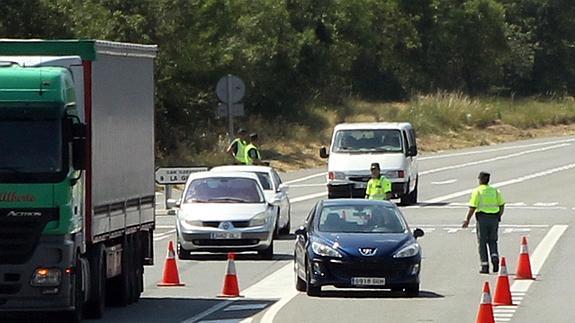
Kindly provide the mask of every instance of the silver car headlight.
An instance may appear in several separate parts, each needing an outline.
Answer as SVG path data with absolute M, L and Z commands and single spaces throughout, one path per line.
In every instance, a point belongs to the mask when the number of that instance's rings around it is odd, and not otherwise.
M 404 247 L 395 253 L 394 258 L 404 258 L 411 257 L 417 255 L 420 251 L 420 247 L 418 243 L 413 243 Z
M 269 220 L 269 217 L 267 212 L 262 212 L 253 217 L 249 222 L 249 226 L 252 227 L 259 226 L 263 226 L 267 224 Z
M 343 256 L 338 251 L 331 247 L 321 243 L 314 241 L 312 243 L 312 249 L 315 254 L 322 256 L 338 258 L 340 258 Z
M 203 226 L 203 222 L 201 220 L 197 220 L 185 219 L 185 218 L 179 221 L 184 227 L 201 227 Z

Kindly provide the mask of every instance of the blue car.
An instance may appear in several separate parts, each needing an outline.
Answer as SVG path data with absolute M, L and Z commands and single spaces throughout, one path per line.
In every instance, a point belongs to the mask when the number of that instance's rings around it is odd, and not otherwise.
M 421 268 L 421 248 L 416 239 L 425 234 L 420 228 L 411 232 L 402 214 L 395 204 L 390 202 L 358 199 L 333 199 L 318 202 L 308 216 L 305 225 L 296 230 L 296 241 L 294 263 L 297 291 L 306 291 L 309 296 L 320 296 L 322 286 L 330 285 L 340 288 L 379 288 L 405 292 L 407 296 L 414 297 L 419 295 L 419 275 Z

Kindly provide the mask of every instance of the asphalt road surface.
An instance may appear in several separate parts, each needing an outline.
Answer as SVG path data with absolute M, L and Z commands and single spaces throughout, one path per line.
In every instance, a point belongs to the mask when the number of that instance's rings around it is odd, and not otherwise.
M 496 274 L 482 275 L 478 274 L 479 264 L 473 222 L 469 229 L 460 228 L 466 212 L 470 190 L 477 185 L 477 174 L 483 170 L 493 173 L 491 183 L 501 189 L 508 203 L 500 231 L 500 254 L 507 257 L 515 306 L 495 309 L 496 322 L 575 322 L 575 308 L 572 304 L 575 287 L 575 277 L 571 269 L 575 263 L 575 233 L 573 229 L 575 214 L 575 137 L 561 137 L 526 141 L 419 156 L 420 164 L 419 205 L 401 208 L 412 229 L 419 226 L 427 233 L 419 240 L 423 251 L 420 298 L 405 298 L 402 294 L 375 290 L 341 290 L 325 287 L 323 297 L 310 297 L 295 291 L 292 258 L 294 241 L 292 235 L 276 242 L 274 260 L 265 261 L 248 254 L 237 256 L 236 265 L 242 298 L 232 299 L 216 298 L 222 287 L 226 263 L 225 255 L 207 255 L 194 260 L 178 261 L 180 278 L 187 286 L 166 288 L 155 287 L 161 278 L 168 241 L 174 238 L 174 216 L 159 212 L 157 218 L 158 229 L 155 235 L 156 266 L 145 268 L 146 291 L 139 303 L 123 308 L 109 308 L 101 322 L 314 322 L 474 322 L 476 317 L 484 281 L 489 281 L 493 291 L 497 278 Z M 325 169 L 311 169 L 281 175 L 289 183 L 292 203 L 292 231 L 301 224 L 315 202 L 325 197 Z M 522 235 L 528 238 L 535 281 L 522 282 L 513 280 Z

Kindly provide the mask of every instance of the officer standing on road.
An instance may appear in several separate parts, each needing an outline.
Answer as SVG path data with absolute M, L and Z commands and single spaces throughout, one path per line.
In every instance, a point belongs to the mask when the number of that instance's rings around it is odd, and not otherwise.
M 371 179 L 367 182 L 366 194 L 365 198 L 375 200 L 389 200 L 391 197 L 391 181 L 386 177 L 381 174 L 380 167 L 379 163 L 372 163 L 370 167 L 371 175 Z
M 248 144 L 245 148 L 245 164 L 248 165 L 266 165 L 266 163 L 262 162 L 260 153 L 257 147 L 257 146 L 259 139 L 257 133 L 253 133 L 249 135 L 249 140 L 250 140 Z
M 247 144 L 248 135 L 245 129 L 240 128 L 237 132 L 238 137 L 233 140 L 226 150 L 226 152 L 232 155 L 236 159 L 236 163 L 245 164 L 245 148 Z
M 499 223 L 504 211 L 504 206 L 505 202 L 500 191 L 497 189 L 489 186 L 490 174 L 485 172 L 480 172 L 479 177 L 479 186 L 473 190 L 469 203 L 469 209 L 465 220 L 462 227 L 466 229 L 472 216 L 475 212 L 477 223 L 477 233 L 478 247 L 481 264 L 480 273 L 485 274 L 489 273 L 489 267 L 488 246 L 494 273 L 499 271 L 499 258 L 497 240 L 498 242 L 498 231 Z

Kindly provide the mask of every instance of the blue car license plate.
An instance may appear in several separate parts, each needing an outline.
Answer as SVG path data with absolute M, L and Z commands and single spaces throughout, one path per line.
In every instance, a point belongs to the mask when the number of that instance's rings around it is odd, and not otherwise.
M 351 280 L 351 284 L 357 286 L 384 286 L 385 284 L 385 278 L 365 277 L 352 277 Z

